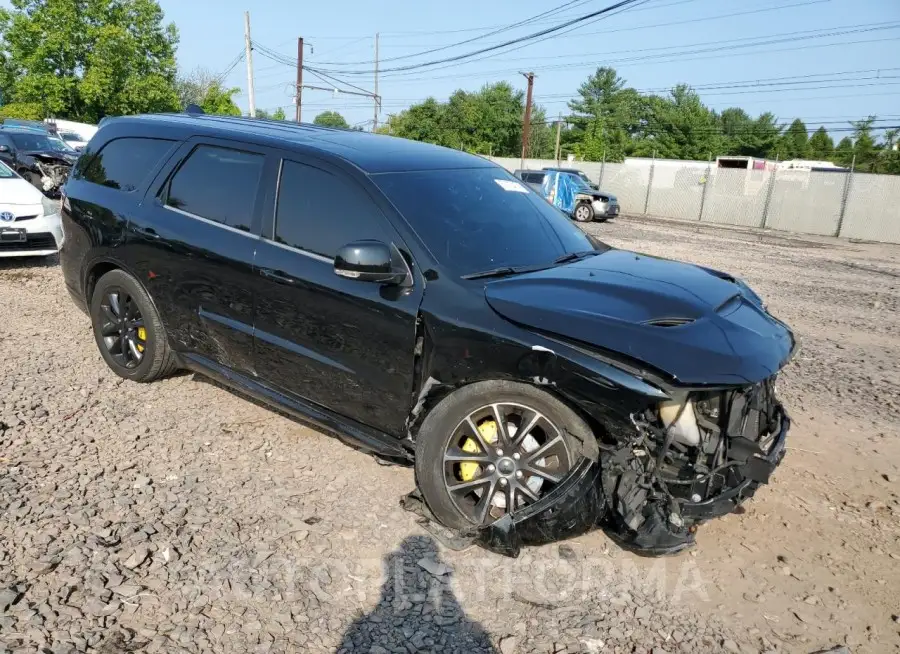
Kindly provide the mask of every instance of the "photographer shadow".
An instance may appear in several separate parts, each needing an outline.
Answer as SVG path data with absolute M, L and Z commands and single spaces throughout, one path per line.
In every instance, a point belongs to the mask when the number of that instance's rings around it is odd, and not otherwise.
M 497 652 L 488 635 L 479 623 L 468 619 L 450 587 L 448 574 L 439 574 L 444 566 L 440 559 L 435 541 L 427 536 L 406 537 L 397 549 L 388 554 L 384 560 L 384 579 L 378 604 L 373 611 L 358 618 L 345 633 L 336 653 L 395 651 L 404 648 L 408 643 L 414 646 L 414 651 L 453 652 L 472 654 Z M 418 564 L 423 559 L 429 560 L 433 575 Z

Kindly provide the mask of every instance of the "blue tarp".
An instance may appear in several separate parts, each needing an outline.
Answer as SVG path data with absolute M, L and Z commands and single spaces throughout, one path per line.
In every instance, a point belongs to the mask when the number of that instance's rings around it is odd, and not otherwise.
M 549 202 L 568 214 L 573 214 L 575 207 L 575 200 L 577 192 L 581 185 L 574 176 L 568 173 L 557 171 L 546 171 L 542 186 L 542 193 Z

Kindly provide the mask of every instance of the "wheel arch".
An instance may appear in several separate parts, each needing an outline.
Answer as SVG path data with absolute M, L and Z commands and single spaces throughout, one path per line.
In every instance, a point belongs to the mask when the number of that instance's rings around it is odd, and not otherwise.
M 499 375 L 486 375 L 460 381 L 454 384 L 443 384 L 430 377 L 431 383 L 423 387 L 424 394 L 421 398 L 420 411 L 414 417 L 409 426 L 409 437 L 413 445 L 417 440 L 419 429 L 427 417 L 443 400 L 472 385 L 483 382 L 502 381 L 532 387 L 559 401 L 572 411 L 586 423 L 595 437 L 592 441 L 578 440 L 581 444 L 580 454 L 594 461 L 599 459 L 599 445 L 607 431 L 606 426 L 594 415 L 587 411 L 567 394 L 550 384 L 537 383 L 531 380 Z
M 155 299 L 147 286 L 133 270 L 119 260 L 104 257 L 93 261 L 86 267 L 83 278 L 83 285 L 86 305 L 89 313 L 94 291 L 100 278 L 111 271 L 120 270 L 132 277 L 135 281 L 146 293 L 148 297 L 164 326 L 168 328 L 166 317 L 160 311 Z

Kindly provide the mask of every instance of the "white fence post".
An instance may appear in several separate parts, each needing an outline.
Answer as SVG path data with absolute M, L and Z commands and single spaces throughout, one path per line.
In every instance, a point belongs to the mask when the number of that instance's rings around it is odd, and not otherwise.
M 711 164 L 712 158 L 710 152 L 708 155 L 708 162 L 703 183 L 703 190 L 702 188 L 700 207 L 698 217 L 698 221 L 702 221 L 703 213 L 708 187 L 710 183 L 711 169 Z
M 650 169 L 646 195 L 645 200 L 643 215 L 647 215 L 651 193 L 653 179 L 654 175 L 655 165 L 655 149 L 654 151 Z
M 780 159 L 780 155 L 776 155 L 776 160 L 768 188 L 764 206 L 762 220 L 760 226 L 762 229 L 766 228 L 768 219 L 768 214 L 775 183 L 779 163 Z
M 835 237 L 839 237 L 841 233 L 846 209 L 853 178 L 855 167 L 856 153 L 853 157 L 850 170 L 845 179 L 844 191 L 842 197 L 840 213 L 834 235 Z

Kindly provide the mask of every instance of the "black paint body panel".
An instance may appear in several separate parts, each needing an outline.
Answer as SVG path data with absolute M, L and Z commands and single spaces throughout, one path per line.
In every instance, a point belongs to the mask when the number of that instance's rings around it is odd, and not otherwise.
M 140 188 L 129 193 L 70 178 L 62 213 L 66 239 L 60 256 L 67 287 L 79 306 L 86 309 L 96 276 L 113 267 L 125 269 L 145 285 L 159 312 L 173 347 L 184 364 L 349 437 L 367 449 L 387 455 L 409 454 L 421 412 L 460 385 L 483 379 L 511 379 L 539 385 L 601 424 L 629 426 L 629 415 L 655 404 L 684 383 L 743 383 L 784 362 L 794 340 L 785 326 L 765 321 L 773 332 L 760 342 L 738 329 L 726 335 L 732 348 L 725 359 L 712 350 L 706 365 L 702 341 L 693 337 L 689 375 L 662 350 L 680 346 L 675 337 L 661 338 L 656 353 L 652 333 L 643 334 L 640 348 L 634 347 L 634 337 L 596 322 L 595 307 L 605 302 L 602 279 L 614 274 L 602 262 L 633 254 L 614 251 L 547 271 L 499 281 L 460 279 L 441 266 L 369 177 L 387 171 L 493 167 L 487 160 L 439 147 L 373 135 L 269 121 L 199 116 L 151 116 L 108 119 L 84 151 L 89 158 L 109 141 L 121 137 L 157 137 L 177 141 Z M 405 289 L 337 277 L 328 262 L 271 240 L 280 161 L 287 154 L 298 161 L 317 159 L 364 188 L 392 228 L 393 244 L 409 264 L 413 284 Z M 197 143 L 224 145 L 265 155 L 266 162 L 248 232 L 230 229 L 168 209 L 159 199 L 170 175 Z M 643 302 L 676 302 L 705 316 L 718 297 L 743 293 L 739 285 L 696 267 L 654 259 L 653 275 L 635 282 L 632 294 Z M 674 301 L 658 279 L 669 271 L 684 282 Z M 586 303 L 578 317 L 558 302 L 561 296 Z M 625 274 L 615 284 L 622 297 L 630 296 Z M 524 319 L 526 305 L 539 322 Z M 710 293 L 701 303 L 695 295 Z

